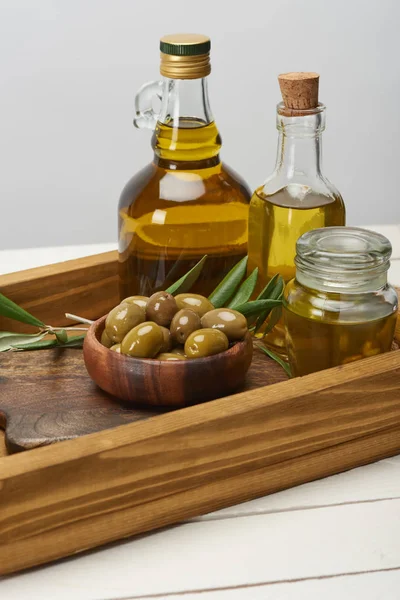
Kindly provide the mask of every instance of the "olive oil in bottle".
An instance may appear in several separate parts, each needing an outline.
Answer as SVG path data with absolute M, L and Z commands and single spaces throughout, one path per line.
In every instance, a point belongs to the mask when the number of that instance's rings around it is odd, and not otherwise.
M 276 273 L 280 273 L 286 282 L 294 277 L 295 267 L 296 242 L 301 235 L 310 230 L 318 228 L 345 224 L 345 207 L 341 196 L 334 186 L 326 179 L 321 170 L 322 136 L 325 126 L 325 106 L 318 102 L 318 86 L 319 76 L 314 73 L 289 73 L 278 77 L 284 101 L 277 106 L 277 126 L 279 133 L 277 160 L 275 170 L 262 186 L 256 189 L 250 202 L 248 251 L 249 257 L 249 271 L 259 267 L 258 293 Z M 282 319 L 264 339 L 265 344 L 282 355 L 286 354 L 283 322 Z
M 153 128 L 152 146 L 154 151 L 154 160 L 129 181 L 122 193 L 119 206 L 119 276 L 121 298 L 134 294 L 151 295 L 154 291 L 165 289 L 189 270 L 207 253 L 208 260 L 192 291 L 208 295 L 223 277 L 247 252 L 248 216 L 250 192 L 243 180 L 220 160 L 221 139 L 210 110 L 207 88 L 207 76 L 210 72 L 210 41 L 205 35 L 183 35 L 166 36 L 161 39 L 161 73 L 164 77 L 163 82 L 154 82 L 143 87 L 136 98 L 136 126 Z M 150 107 L 155 94 L 161 99 L 160 113 L 156 115 Z

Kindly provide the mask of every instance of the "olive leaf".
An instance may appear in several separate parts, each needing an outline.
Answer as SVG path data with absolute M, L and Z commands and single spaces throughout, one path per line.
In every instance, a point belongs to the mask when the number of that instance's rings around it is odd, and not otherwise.
M 24 343 L 19 343 L 13 344 L 11 349 L 18 350 L 36 350 L 47 349 L 56 347 L 65 348 L 81 348 L 83 344 L 85 337 L 84 335 L 70 337 L 66 343 L 60 344 L 57 339 L 37 341 L 38 342 Z
M 232 297 L 243 278 L 246 272 L 248 257 L 246 256 L 238 262 L 230 271 L 210 295 L 209 299 L 215 308 L 223 307 L 226 302 Z
M 270 281 L 261 293 L 260 295 L 273 299 L 281 300 L 285 286 L 283 278 L 277 273 Z M 260 314 L 257 319 L 254 332 L 256 333 L 262 326 L 269 315 L 273 307 L 267 307 L 265 311 Z M 273 326 L 277 323 L 280 317 L 279 317 Z M 272 327 L 271 328 L 269 331 L 271 331 Z
M 167 292 L 174 295 L 180 293 L 188 292 L 197 280 L 203 268 L 205 262 L 207 258 L 207 255 L 204 255 L 200 261 L 189 271 L 177 281 L 165 290 Z
M 68 335 L 64 328 L 60 330 L 55 330 L 50 332 L 54 334 L 57 340 L 60 344 L 66 344 L 68 341 Z
M 256 345 L 257 348 L 262 352 L 279 364 L 285 371 L 289 377 L 292 377 L 291 373 L 290 366 L 279 356 L 264 346 Z
M 247 302 L 239 306 L 237 306 L 235 310 L 241 313 L 247 318 L 255 315 L 259 315 L 261 311 L 269 310 L 277 306 L 281 306 L 281 300 L 277 299 L 266 299 L 262 300 L 258 300 Z
M 16 332 L 8 332 L 0 331 L 0 341 L 3 338 L 16 335 L 18 335 L 14 333 Z M 34 334 L 29 334 L 32 335 L 36 335 Z M 22 334 L 20 335 L 24 335 L 26 334 Z
M 16 344 L 28 344 L 37 342 L 43 339 L 46 334 L 46 331 L 39 334 L 28 334 L 18 333 L 4 332 L 0 332 L 0 352 L 9 351 Z
M 227 306 L 234 309 L 242 304 L 248 301 L 253 293 L 257 283 L 258 275 L 258 268 L 256 267 L 250 275 L 241 285 L 233 298 Z
M 271 310 L 272 311 L 266 327 L 262 335 L 263 339 L 268 333 L 270 333 L 279 321 L 281 317 L 282 313 L 282 306 L 279 306 Z
M 260 293 L 257 297 L 257 301 L 258 300 L 269 298 L 276 285 L 279 278 L 280 278 L 280 274 L 278 272 L 277 274 L 273 276 Z
M 42 321 L 38 319 L 22 308 L 8 298 L 2 294 L 0 294 L 0 315 L 6 317 L 19 321 L 23 323 L 39 327 L 44 327 L 45 325 Z

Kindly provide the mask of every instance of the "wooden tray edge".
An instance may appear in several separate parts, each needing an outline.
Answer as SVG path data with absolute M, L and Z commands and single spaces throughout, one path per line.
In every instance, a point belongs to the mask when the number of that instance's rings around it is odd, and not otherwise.
M 0 275 L 0 288 L 6 287 L 10 285 L 20 284 L 29 282 L 46 277 L 55 275 L 66 274 L 81 268 L 91 268 L 98 265 L 113 263 L 118 262 L 118 254 L 117 250 L 95 254 L 79 258 L 67 260 L 22 270 Z
M 363 464 L 397 453 L 400 449 L 400 350 L 382 355 L 294 380 L 287 381 L 162 416 L 150 421 L 126 425 L 107 431 L 0 459 L 0 484 L 2 500 L 0 515 L 0 573 L 5 574 L 200 514 Z M 284 479 L 281 472 L 285 466 L 290 465 Z M 303 460 L 305 469 L 298 470 Z

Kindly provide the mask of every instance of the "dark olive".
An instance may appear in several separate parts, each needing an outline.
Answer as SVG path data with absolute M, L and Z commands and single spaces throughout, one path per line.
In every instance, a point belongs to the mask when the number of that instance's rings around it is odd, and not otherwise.
M 149 297 L 142 296 L 136 295 L 138 296 L 134 296 L 128 297 L 121 301 L 121 303 L 133 303 L 145 309 L 146 309 L 147 304 L 149 299 Z
M 128 332 L 137 325 L 145 320 L 145 312 L 143 308 L 135 304 L 123 303 L 111 310 L 106 319 L 105 330 L 109 338 L 115 343 L 120 343 Z
M 109 337 L 106 332 L 105 330 L 104 330 L 101 336 L 101 344 L 108 348 L 112 348 L 111 347 L 114 343 Z
M 110 350 L 115 351 L 113 352 L 121 353 L 121 344 L 119 343 L 117 344 L 113 344 L 115 345 L 111 346 Z
M 242 314 L 235 310 L 227 308 L 219 308 L 208 312 L 201 318 L 201 324 L 203 328 L 213 328 L 218 329 L 224 332 L 230 341 L 242 340 L 248 330 L 246 318 Z
M 187 308 L 197 313 L 201 317 L 209 311 L 215 308 L 207 298 L 203 296 L 198 294 L 183 293 L 177 295 L 175 299 L 177 305 L 179 309 Z
M 160 326 L 163 336 L 163 344 L 160 350 L 160 352 L 165 353 L 169 352 L 171 348 L 172 343 L 170 330 L 166 327 Z
M 227 336 L 221 331 L 217 329 L 207 328 L 205 329 L 201 329 L 191 333 L 185 343 L 185 353 L 188 358 L 199 358 L 214 355 L 227 350 L 229 343 Z
M 190 333 L 201 328 L 201 321 L 199 315 L 189 309 L 180 309 L 175 315 L 172 320 L 170 327 L 171 336 L 174 342 L 180 344 L 184 344 Z
M 178 308 L 174 297 L 170 294 L 163 291 L 153 293 L 148 302 L 146 311 L 147 319 L 153 321 L 159 325 L 169 327 L 173 317 L 178 310 Z
M 160 351 L 164 340 L 161 328 L 155 323 L 147 320 L 146 322 L 139 324 L 126 334 L 121 344 L 121 353 L 132 357 L 145 358 L 154 358 Z
M 155 358 L 156 360 L 171 361 L 182 360 L 186 360 L 186 358 L 184 355 L 175 353 L 174 352 L 171 352 L 167 353 L 162 353 L 158 354 Z

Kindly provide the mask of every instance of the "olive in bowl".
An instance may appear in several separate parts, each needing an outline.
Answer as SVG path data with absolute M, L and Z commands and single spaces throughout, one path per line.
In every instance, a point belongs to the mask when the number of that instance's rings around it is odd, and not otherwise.
M 149 297 L 137 295 L 135 296 L 128 297 L 121 301 L 121 303 L 132 303 L 136 304 L 144 309 L 146 309 L 148 301 L 149 301 Z
M 217 329 L 208 328 L 204 328 L 193 332 L 188 337 L 185 343 L 185 355 L 189 358 L 199 358 L 208 357 L 226 351 L 229 346 L 229 341 L 226 335 L 221 331 Z
M 160 361 L 169 360 L 186 360 L 186 356 L 182 354 L 173 352 L 167 352 L 165 353 L 161 353 L 157 355 L 157 360 L 162 360 Z
M 181 309 L 173 317 L 170 327 L 170 333 L 173 341 L 177 344 L 184 344 L 191 333 L 201 327 L 201 321 L 199 315 L 190 309 Z
M 136 304 L 132 303 L 122 303 L 113 309 L 112 309 L 106 318 L 105 329 L 106 334 L 113 344 L 122 342 L 123 339 L 128 332 L 137 325 L 141 323 L 145 320 L 145 310 Z
M 227 308 L 220 308 L 218 309 L 214 309 L 206 313 L 201 320 L 201 324 L 203 328 L 213 328 L 222 331 L 230 341 L 236 341 L 242 339 L 248 330 L 246 318 L 242 314 L 235 310 Z
M 101 336 L 101 343 L 106 347 L 111 349 L 114 344 L 115 346 L 115 342 L 112 339 L 111 340 L 107 334 L 108 333 L 104 330 Z
M 172 346 L 172 341 L 170 329 L 166 328 L 168 327 L 159 326 L 162 332 L 163 336 L 163 342 L 159 352 L 162 353 L 167 353 L 171 350 Z
M 154 358 L 160 351 L 164 342 L 164 337 L 160 326 L 155 323 L 150 321 L 146 321 L 138 325 L 129 331 L 122 340 L 121 347 L 121 354 L 132 357 L 143 358 Z
M 177 305 L 179 309 L 189 309 L 195 312 L 201 317 L 209 311 L 214 309 L 214 307 L 210 301 L 205 297 L 201 295 L 197 294 L 189 293 L 183 293 L 177 295 L 175 299 Z
M 146 316 L 148 321 L 152 321 L 162 326 L 169 327 L 173 317 L 178 310 L 178 307 L 175 298 L 167 292 L 161 291 L 153 294 L 148 300 L 146 308 Z
M 110 394 L 136 406 L 183 407 L 221 397 L 234 392 L 242 385 L 251 362 L 253 349 L 251 336 L 249 332 L 240 340 L 224 351 L 202 358 L 186 358 L 178 354 L 176 360 L 157 360 L 157 358 L 140 358 L 128 356 L 109 349 L 100 342 L 105 325 L 106 317 L 102 317 L 91 325 L 85 338 L 83 350 L 85 364 L 89 375 L 98 386 Z M 172 353 L 177 354 L 173 348 Z

